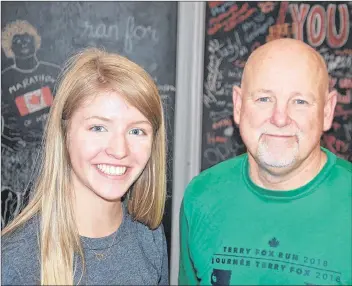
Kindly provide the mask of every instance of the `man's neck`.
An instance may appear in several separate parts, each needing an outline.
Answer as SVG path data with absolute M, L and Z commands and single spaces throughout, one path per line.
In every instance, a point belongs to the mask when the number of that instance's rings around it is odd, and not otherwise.
M 308 158 L 295 168 L 284 173 L 275 172 L 275 170 L 269 170 L 258 165 L 252 156 L 248 153 L 250 171 L 249 169 L 250 176 L 253 182 L 259 186 L 271 190 L 278 190 L 284 191 L 296 189 L 306 184 L 312 180 L 321 170 L 327 161 L 327 157 L 325 153 L 319 148 L 311 153 Z
M 38 60 L 36 56 L 37 55 L 33 55 L 25 58 L 16 58 L 14 59 L 15 63 L 15 65 L 18 69 L 25 70 L 30 70 L 34 68 L 38 65 Z

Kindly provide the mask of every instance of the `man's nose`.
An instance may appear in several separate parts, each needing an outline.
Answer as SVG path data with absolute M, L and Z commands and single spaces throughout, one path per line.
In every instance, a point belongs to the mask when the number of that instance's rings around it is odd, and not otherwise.
M 270 120 L 271 124 L 272 124 L 278 127 L 283 127 L 288 125 L 291 124 L 292 120 L 289 114 L 289 111 L 287 105 L 283 105 L 279 106 L 280 105 L 276 104 L 273 110 L 272 116 L 271 116 Z
M 106 148 L 106 152 L 108 155 L 113 157 L 117 159 L 122 159 L 126 157 L 128 153 L 129 149 L 127 138 L 123 135 L 114 135 L 109 141 L 107 146 Z

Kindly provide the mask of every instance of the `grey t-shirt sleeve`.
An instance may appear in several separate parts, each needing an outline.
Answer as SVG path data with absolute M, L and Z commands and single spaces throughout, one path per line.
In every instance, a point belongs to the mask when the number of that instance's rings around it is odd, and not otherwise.
M 22 281 L 22 277 L 16 266 L 12 263 L 11 262 L 13 255 L 17 254 L 5 253 L 3 255 L 2 253 L 1 280 L 1 285 L 24 285 L 24 282 Z
M 159 283 L 159 285 L 169 285 L 169 281 L 168 264 L 168 260 L 167 245 L 164 230 L 163 226 L 161 225 L 158 230 L 159 230 L 161 250 L 162 252 L 162 258 L 161 277 Z
M 37 237 L 35 233 L 35 226 L 31 221 L 25 226 L 8 235 L 2 236 L 1 241 L 1 285 L 33 285 L 38 284 L 39 268 L 39 263 Z

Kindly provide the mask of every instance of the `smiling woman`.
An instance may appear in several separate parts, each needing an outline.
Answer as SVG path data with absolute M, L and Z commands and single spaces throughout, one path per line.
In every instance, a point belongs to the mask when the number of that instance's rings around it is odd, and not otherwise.
M 33 198 L 26 208 L 3 231 L 2 284 L 36 284 L 63 285 L 76 284 L 145 285 L 168 284 L 168 263 L 165 237 L 161 222 L 164 210 L 166 190 L 165 167 L 165 131 L 162 105 L 156 86 L 148 74 L 140 67 L 124 57 L 95 49 L 86 49 L 68 61 L 51 110 L 46 127 L 42 162 Z

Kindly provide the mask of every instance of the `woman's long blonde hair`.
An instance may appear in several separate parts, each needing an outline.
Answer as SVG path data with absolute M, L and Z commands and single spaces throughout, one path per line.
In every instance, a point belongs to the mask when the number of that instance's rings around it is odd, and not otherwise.
M 2 235 L 12 232 L 38 213 L 40 218 L 41 285 L 66 285 L 73 284 L 73 264 L 74 252 L 82 258 L 83 269 L 85 268 L 84 257 L 79 235 L 75 221 L 73 202 L 74 198 L 70 182 L 70 161 L 67 149 L 67 133 L 73 113 L 89 98 L 102 91 L 114 90 L 125 98 L 130 104 L 138 109 L 151 123 L 153 127 L 153 140 L 151 156 L 143 172 L 129 190 L 128 211 L 134 219 L 154 229 L 160 225 L 163 216 L 166 194 L 166 136 L 162 103 L 156 85 L 146 71 L 136 64 L 124 57 L 94 48 L 90 48 L 82 51 L 71 58 L 66 64 L 48 119 L 44 134 L 42 158 L 38 178 L 35 184 L 33 196 L 29 203 L 17 217 L 3 230 Z

